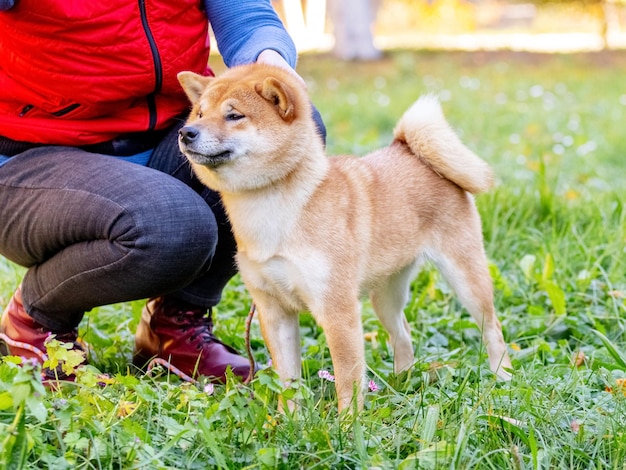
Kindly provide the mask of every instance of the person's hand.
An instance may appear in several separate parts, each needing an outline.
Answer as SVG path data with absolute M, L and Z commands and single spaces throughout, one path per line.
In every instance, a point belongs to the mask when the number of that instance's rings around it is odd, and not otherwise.
M 304 88 L 307 88 L 306 84 L 304 80 L 286 61 L 279 53 L 275 51 L 270 49 L 266 49 L 260 53 L 257 59 L 256 63 L 262 63 L 270 65 L 277 66 L 289 71 L 293 76 L 297 78 Z

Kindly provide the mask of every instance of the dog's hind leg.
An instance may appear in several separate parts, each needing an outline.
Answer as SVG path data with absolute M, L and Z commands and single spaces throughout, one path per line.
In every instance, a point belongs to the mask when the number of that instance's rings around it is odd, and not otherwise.
M 456 293 L 464 307 L 468 310 L 482 331 L 482 335 L 487 351 L 491 370 L 504 380 L 510 380 L 511 375 L 506 369 L 512 368 L 504 340 L 500 323 L 496 316 L 493 300 L 493 283 L 488 268 L 487 260 L 482 247 L 482 239 L 479 235 L 473 236 L 463 233 L 462 235 L 446 241 L 445 246 L 442 250 L 433 250 L 431 258 L 442 274 L 445 279 Z
M 370 295 L 373 308 L 384 328 L 388 331 L 394 353 L 394 370 L 396 374 L 408 369 L 413 365 L 414 357 L 409 325 L 404 314 L 404 310 L 409 298 L 410 283 L 416 270 L 416 264 L 413 264 L 392 275 L 387 279 L 386 283 L 373 290 Z

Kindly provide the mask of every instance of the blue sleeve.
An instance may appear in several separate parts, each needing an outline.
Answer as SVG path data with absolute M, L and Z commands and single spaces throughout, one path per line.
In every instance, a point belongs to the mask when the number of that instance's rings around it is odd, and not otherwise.
M 15 1 L 17 0 L 0 0 L 0 11 L 4 11 L 12 8 L 15 4 Z
M 297 61 L 297 53 L 293 40 L 289 35 L 269 0 L 204 0 L 207 16 L 215 35 L 219 50 L 227 67 L 255 62 L 259 54 L 266 49 L 272 49 L 279 53 L 294 69 Z

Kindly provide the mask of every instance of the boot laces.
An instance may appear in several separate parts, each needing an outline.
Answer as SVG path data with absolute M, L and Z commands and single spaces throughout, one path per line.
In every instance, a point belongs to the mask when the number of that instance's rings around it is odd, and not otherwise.
M 205 346 L 211 343 L 217 343 L 222 345 L 231 352 L 235 353 L 234 349 L 224 343 L 214 335 L 213 330 L 212 309 L 198 306 L 193 304 L 173 299 L 162 299 L 163 305 L 159 308 L 167 316 L 175 318 L 176 322 L 181 328 L 182 333 L 191 331 L 187 341 L 194 342 L 200 337 L 202 341 L 198 342 L 197 349 L 200 350 Z
M 192 341 L 199 337 L 205 342 L 220 342 L 213 333 L 212 311 L 210 309 L 207 311 L 203 308 L 188 308 L 186 309 L 178 310 L 175 314 L 178 322 L 182 327 L 182 331 L 192 331 L 189 340 Z
M 67 343 L 73 343 L 80 346 L 77 340 L 78 338 L 78 333 L 76 329 L 75 329 L 68 332 L 62 333 L 55 333 L 55 335 L 56 339 L 60 342 Z

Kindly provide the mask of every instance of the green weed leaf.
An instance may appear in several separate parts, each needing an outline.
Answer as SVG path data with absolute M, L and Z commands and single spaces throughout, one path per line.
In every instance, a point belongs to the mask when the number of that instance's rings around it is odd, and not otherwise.
M 43 401 L 43 397 L 32 394 L 26 398 L 26 403 L 29 411 L 39 422 L 43 423 L 47 420 L 48 414 L 47 408 L 45 406 Z
M 31 388 L 30 384 L 26 383 L 17 383 L 12 387 L 11 392 L 13 402 L 15 406 L 19 406 L 26 401 L 27 397 L 31 394 Z
M 14 402 L 13 401 L 12 394 L 8 391 L 2 391 L 4 392 L 0 392 L 0 410 L 4 410 L 8 409 L 12 407 Z
M 279 449 L 272 447 L 263 447 L 258 450 L 257 454 L 259 462 L 262 467 L 275 468 L 278 462 L 279 453 Z
M 542 285 L 543 288 L 546 292 L 551 302 L 555 312 L 558 315 L 564 315 L 566 312 L 566 303 L 565 294 L 561 288 L 554 282 L 549 280 L 543 282 Z
M 542 280 L 545 281 L 551 280 L 554 272 L 554 263 L 552 255 L 548 252 L 545 257 L 542 274 Z
M 535 255 L 527 254 L 522 257 L 519 263 L 523 273 L 527 280 L 531 280 L 533 277 L 533 270 L 536 259 Z
M 594 329 L 590 330 L 600 339 L 609 353 L 614 359 L 622 370 L 626 371 L 626 356 L 619 350 L 615 344 L 608 339 L 605 335 Z
M 439 406 L 433 405 L 428 407 L 426 415 L 423 422 L 421 431 L 420 436 L 421 445 L 420 447 L 424 448 L 432 443 L 436 433 L 438 418 L 439 420 Z
M 418 468 L 433 469 L 440 468 L 441 464 L 446 461 L 446 456 L 450 455 L 453 448 L 453 446 L 445 441 L 439 441 L 415 453 L 411 454 L 402 461 L 398 466 L 398 470 L 412 470 Z

